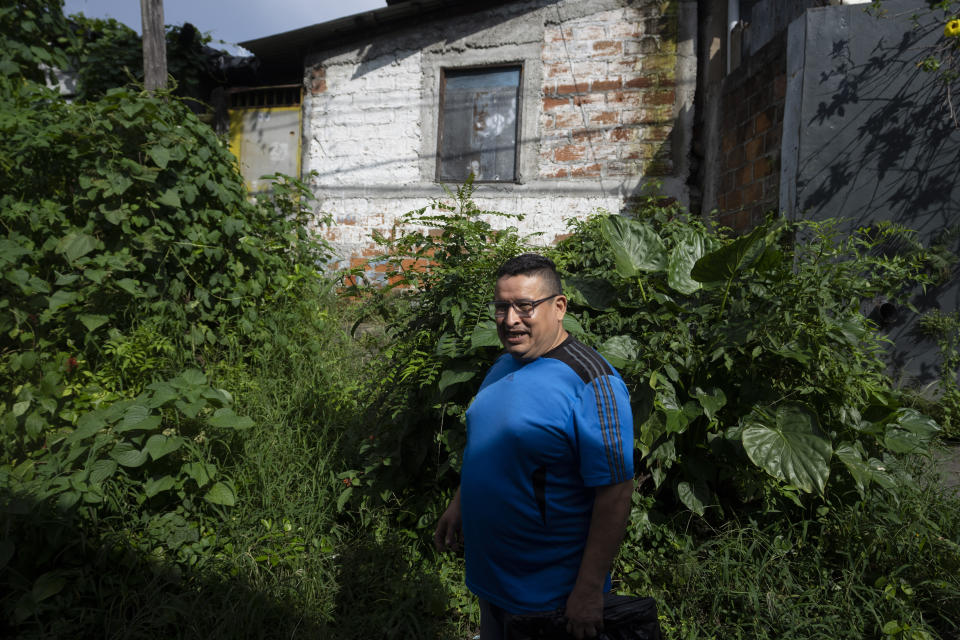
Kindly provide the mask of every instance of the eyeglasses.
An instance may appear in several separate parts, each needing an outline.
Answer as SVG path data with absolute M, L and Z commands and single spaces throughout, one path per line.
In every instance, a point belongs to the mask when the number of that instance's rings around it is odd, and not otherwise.
M 506 316 L 509 308 L 513 308 L 519 317 L 524 318 L 530 317 L 534 313 L 536 306 L 562 294 L 554 294 L 541 299 L 532 301 L 526 300 L 521 300 L 509 302 L 507 301 L 493 301 L 488 304 L 493 311 L 495 317 L 501 318 Z

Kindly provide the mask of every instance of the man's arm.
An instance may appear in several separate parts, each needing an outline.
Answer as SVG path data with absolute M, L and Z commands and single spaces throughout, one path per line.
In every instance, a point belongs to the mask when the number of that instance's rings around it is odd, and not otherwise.
M 459 549 L 462 542 L 462 526 L 460 492 L 459 486 L 457 491 L 439 520 L 435 531 L 434 540 L 435 547 L 438 551 L 453 550 Z
M 623 537 L 631 508 L 631 496 L 634 488 L 632 478 L 620 483 L 596 488 L 596 493 L 586 545 L 575 585 L 566 603 L 566 615 L 568 619 L 568 631 L 578 639 L 595 637 L 602 627 L 604 582 Z

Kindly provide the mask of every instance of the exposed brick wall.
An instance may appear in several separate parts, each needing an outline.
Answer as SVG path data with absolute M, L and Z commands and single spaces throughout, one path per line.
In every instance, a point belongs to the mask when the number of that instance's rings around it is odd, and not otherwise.
M 320 48 L 306 57 L 302 169 L 305 175 L 317 171 L 311 179 L 319 219 L 329 214 L 335 224 L 319 230 L 332 242 L 343 266 L 370 253 L 373 232 L 390 235 L 402 214 L 425 206 L 444 193 L 435 180 L 437 113 L 439 106 L 439 68 L 523 63 L 527 79 L 521 103 L 522 125 L 529 128 L 521 138 L 521 182 L 479 186 L 474 198 L 480 209 L 525 215 L 522 221 L 490 217 L 492 225 L 516 225 L 522 234 L 538 233 L 536 241 L 546 244 L 567 233 L 567 220 L 602 209 L 618 213 L 627 207 L 643 176 L 656 176 L 669 185 L 686 184 L 686 176 L 677 176 L 672 148 L 678 97 L 678 3 L 659 0 L 525 0 L 476 14 L 468 24 L 463 18 L 432 18 L 421 25 L 328 51 Z
M 676 100 L 676 60 L 677 20 L 675 3 L 639 3 L 635 6 L 596 13 L 583 18 L 546 26 L 543 50 L 543 109 L 541 115 L 540 177 L 545 179 L 592 178 L 616 178 L 628 175 L 667 175 L 673 171 L 670 137 Z
M 724 81 L 722 104 L 721 168 L 717 202 L 719 222 L 738 231 L 746 231 L 763 221 L 765 213 L 779 208 L 780 154 L 786 86 L 786 37 L 782 34 L 765 45 L 758 53 L 747 60 Z

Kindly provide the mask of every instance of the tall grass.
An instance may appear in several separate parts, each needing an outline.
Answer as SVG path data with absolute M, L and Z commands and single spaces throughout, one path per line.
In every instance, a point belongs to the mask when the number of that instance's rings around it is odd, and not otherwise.
M 900 466 L 912 466 L 919 479 L 914 481 L 902 474 L 895 492 L 874 491 L 866 497 L 832 509 L 825 508 L 798 523 L 768 517 L 762 522 L 732 519 L 718 530 L 696 531 L 689 521 L 669 521 L 654 525 L 623 549 L 619 558 L 624 590 L 656 595 L 667 637 L 682 638 L 935 638 L 960 638 L 960 497 L 927 468 L 928 458 L 921 465 L 915 460 L 900 461 Z

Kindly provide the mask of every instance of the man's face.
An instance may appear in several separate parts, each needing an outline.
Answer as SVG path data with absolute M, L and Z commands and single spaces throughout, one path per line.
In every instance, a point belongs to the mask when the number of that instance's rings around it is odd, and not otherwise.
M 507 308 L 505 315 L 496 318 L 499 337 L 507 352 L 521 361 L 531 361 L 548 352 L 563 342 L 567 335 L 562 326 L 562 320 L 565 314 L 567 302 L 565 296 L 559 295 L 537 305 L 530 317 L 522 318 L 512 306 Z M 495 300 L 507 302 L 534 301 L 547 297 L 554 293 L 545 280 L 537 275 L 503 276 L 497 281 L 495 291 Z

